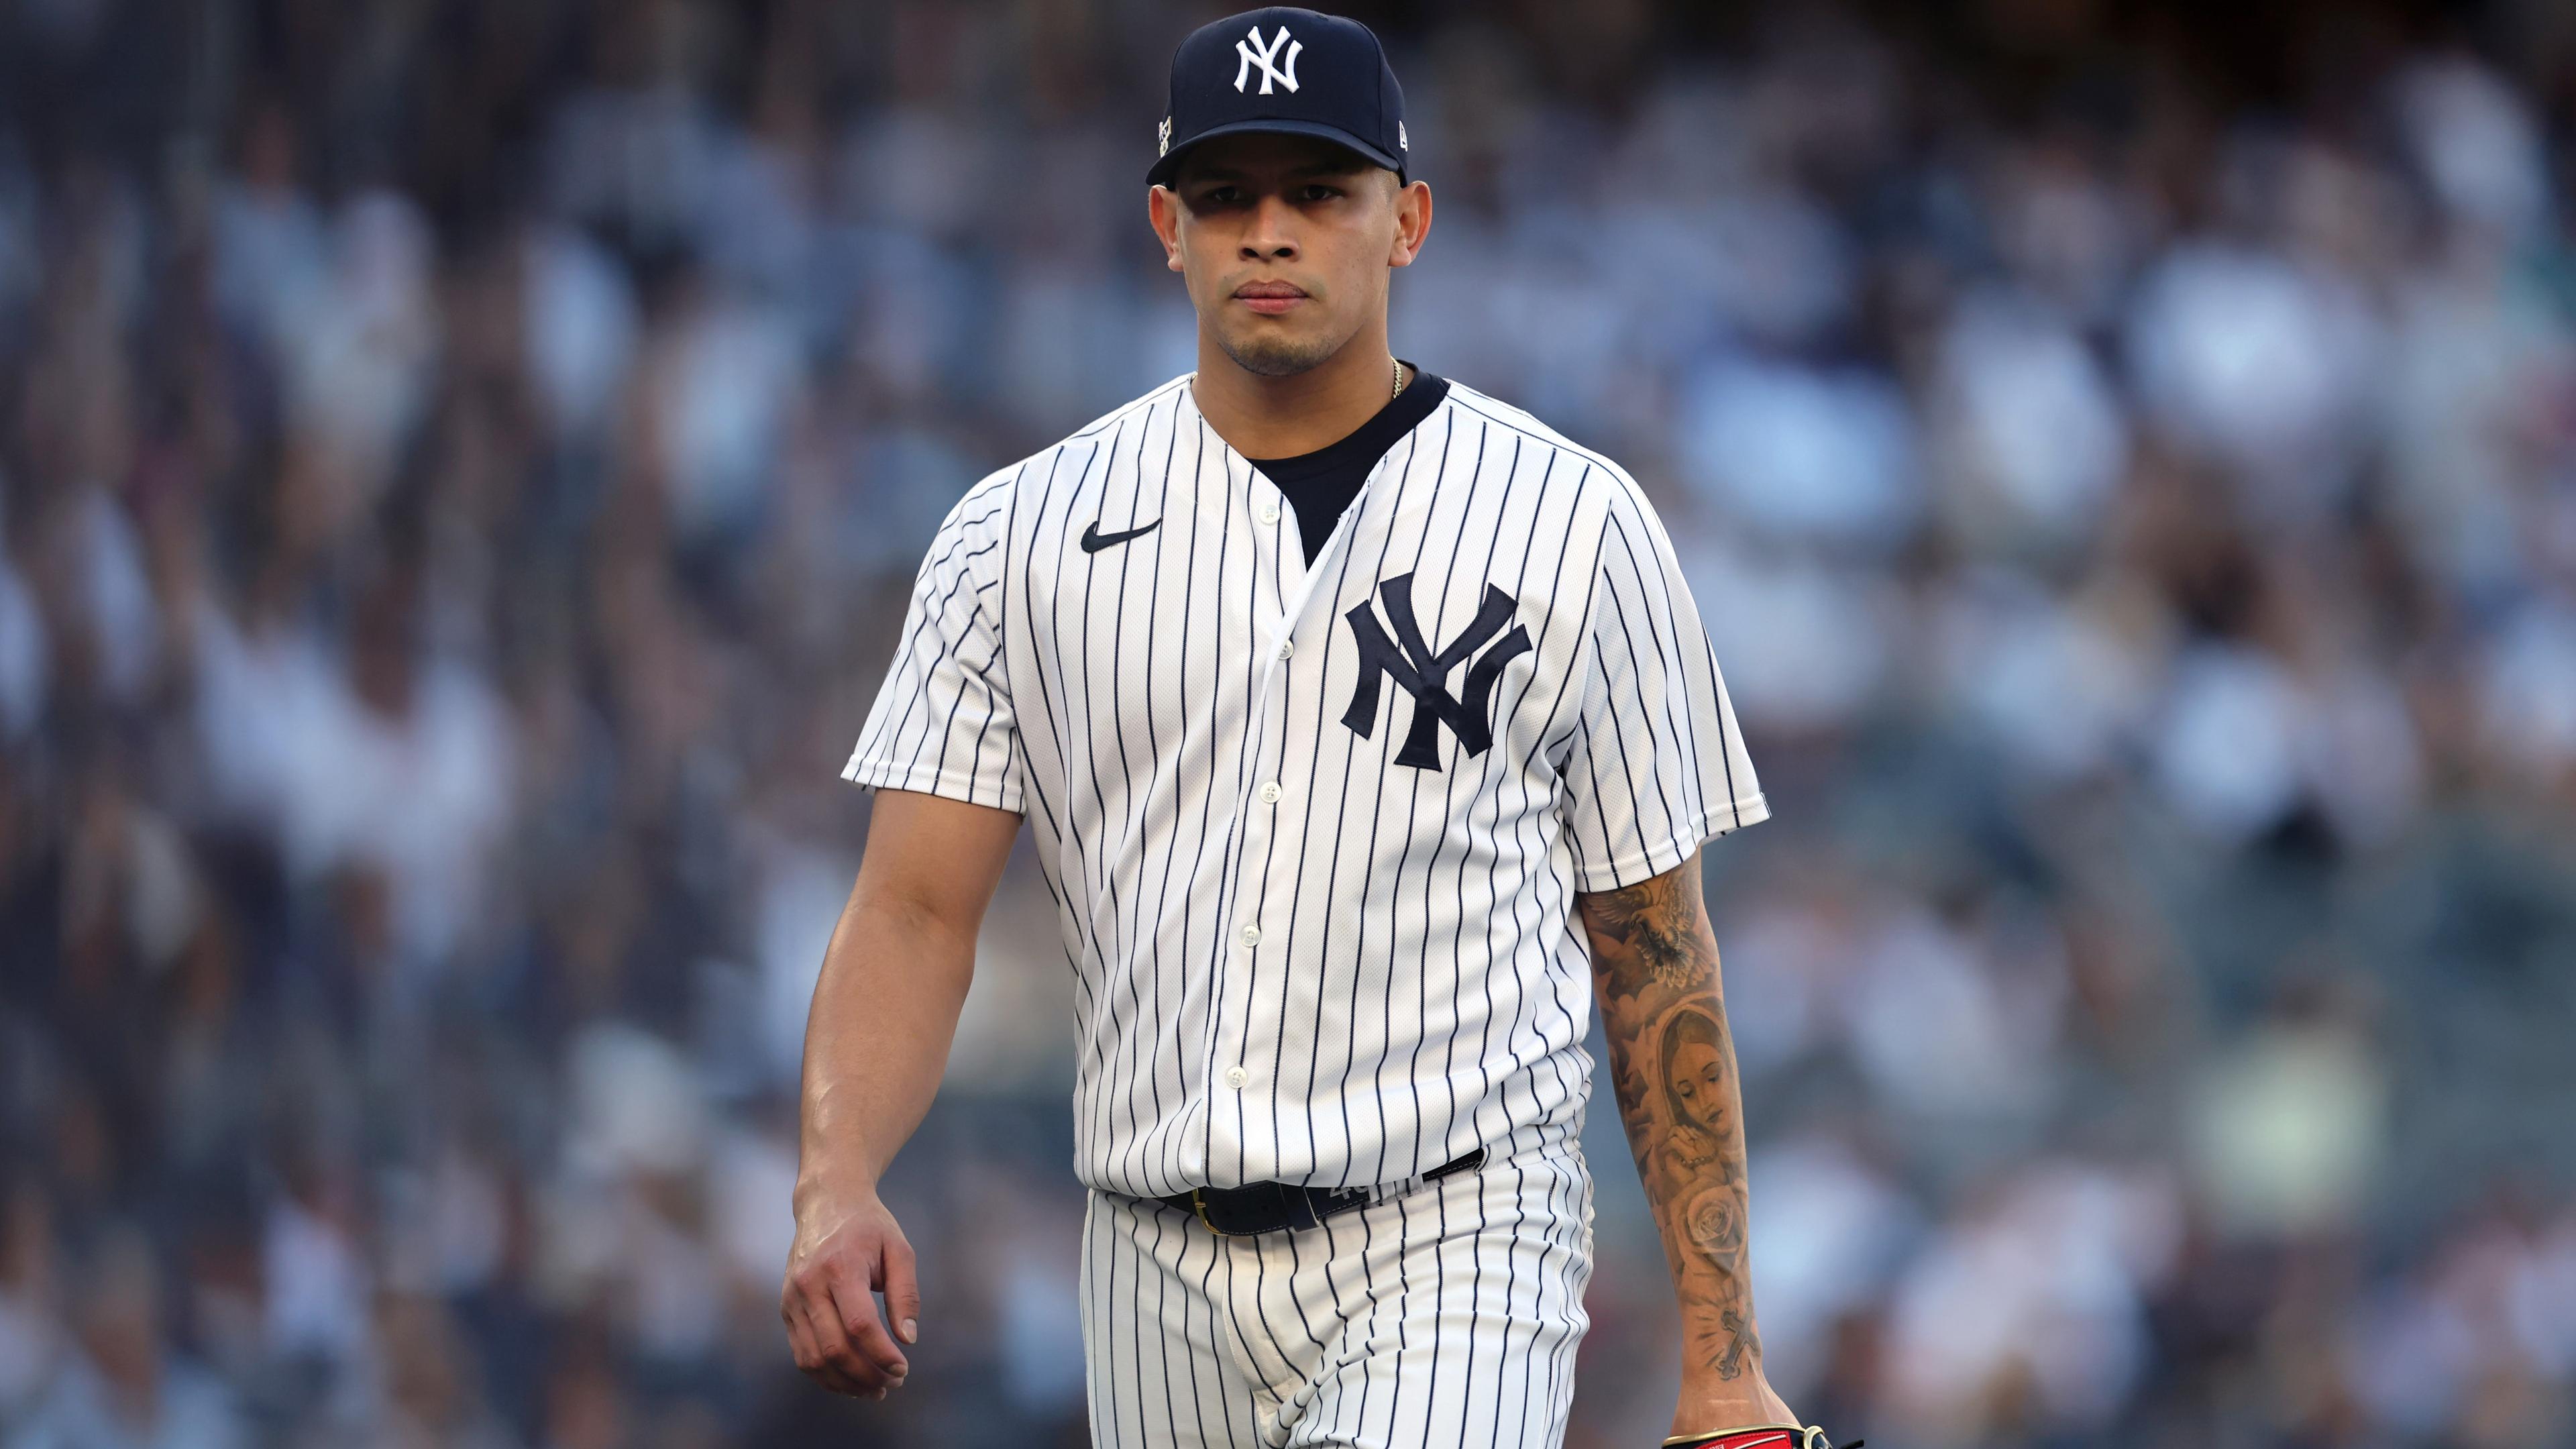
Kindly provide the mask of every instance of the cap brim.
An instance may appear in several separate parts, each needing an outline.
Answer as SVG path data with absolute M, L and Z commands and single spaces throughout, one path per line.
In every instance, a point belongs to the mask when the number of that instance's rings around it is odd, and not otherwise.
M 1250 119 L 1220 125 L 1198 135 L 1160 157 L 1147 174 L 1149 185 L 1168 185 L 1184 157 L 1201 144 L 1230 135 L 1260 133 L 1309 136 L 1333 142 L 1372 163 L 1398 173 L 1401 178 L 1406 172 L 1406 161 L 1385 152 L 1348 131 L 1325 123 L 1290 119 Z

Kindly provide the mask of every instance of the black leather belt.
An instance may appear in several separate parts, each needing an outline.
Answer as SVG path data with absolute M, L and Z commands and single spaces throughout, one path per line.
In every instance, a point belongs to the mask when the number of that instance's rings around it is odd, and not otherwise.
M 1265 1181 L 1234 1188 L 1201 1188 L 1156 1199 L 1195 1216 L 1218 1235 L 1239 1236 L 1315 1226 L 1330 1216 L 1371 1203 L 1377 1190 L 1369 1187 L 1315 1188 Z M 1425 1182 L 1480 1167 L 1485 1160 L 1485 1150 L 1481 1146 L 1422 1175 Z

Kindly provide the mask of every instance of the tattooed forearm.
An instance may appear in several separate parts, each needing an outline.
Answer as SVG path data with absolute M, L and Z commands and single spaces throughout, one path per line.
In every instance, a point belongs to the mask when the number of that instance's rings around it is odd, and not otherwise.
M 1719 988 L 1717 952 L 1701 894 L 1697 857 L 1679 868 L 1625 889 L 1579 897 L 1592 948 L 1617 1101 L 1649 1200 L 1659 1223 L 1683 1313 L 1686 1366 L 1730 1381 L 1759 1366 L 1761 1348 L 1754 1329 L 1746 1250 L 1746 1195 L 1740 1089 Z

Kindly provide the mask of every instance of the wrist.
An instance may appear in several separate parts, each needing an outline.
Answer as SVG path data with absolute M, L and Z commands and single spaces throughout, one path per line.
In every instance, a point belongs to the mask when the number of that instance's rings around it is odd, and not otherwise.
M 824 1163 L 801 1167 L 791 1197 L 792 1206 L 801 1210 L 810 1199 L 822 1198 L 844 1202 L 857 1198 L 874 1199 L 877 1195 L 879 1175 L 856 1165 Z
M 1788 1424 L 1795 1419 L 1789 1408 L 1757 1368 L 1731 1379 L 1720 1378 L 1713 1370 L 1705 1368 L 1685 1373 L 1674 1422 L 1673 1433 L 1708 1433 L 1769 1424 Z
M 1715 1380 L 1713 1376 L 1698 1381 L 1686 1374 L 1682 1386 L 1681 1399 L 1686 1404 L 1715 1409 L 1738 1407 L 1760 1408 L 1774 1398 L 1766 1384 L 1756 1376 L 1728 1382 Z

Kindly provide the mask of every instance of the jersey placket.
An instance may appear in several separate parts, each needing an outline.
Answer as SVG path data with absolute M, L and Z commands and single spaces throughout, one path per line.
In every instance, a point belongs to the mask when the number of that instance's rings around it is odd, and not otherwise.
M 1281 604 L 1290 582 L 1286 573 L 1294 523 L 1281 493 L 1230 448 L 1217 441 L 1227 482 L 1227 509 L 1250 522 L 1252 579 L 1243 582 L 1247 606 L 1242 625 L 1255 655 L 1244 716 L 1248 731 L 1237 766 L 1228 818 L 1231 866 L 1222 890 L 1216 1008 L 1212 1014 L 1207 1071 L 1210 1095 L 1208 1169 L 1221 1182 L 1251 1180 L 1255 1163 L 1274 1159 L 1275 1145 L 1259 1134 L 1269 1111 L 1254 1112 L 1252 1103 L 1269 1091 L 1268 1060 L 1253 1057 L 1253 1044 L 1264 1039 L 1254 1012 L 1261 973 L 1280 958 L 1277 940 L 1264 952 L 1263 900 L 1257 876 L 1246 867 L 1270 847 L 1269 819 L 1254 803 L 1259 793 L 1253 781 L 1270 781 L 1285 692 L 1275 686 L 1296 642 Z
M 1227 1159 L 1216 1140 L 1226 1098 L 1233 1098 L 1234 1153 L 1246 1182 L 1276 1175 L 1281 1153 L 1274 1126 L 1276 1059 L 1260 1045 L 1278 1040 L 1278 1023 L 1269 1002 L 1286 1000 L 1285 982 L 1266 990 L 1264 977 L 1288 969 L 1293 893 L 1272 900 L 1267 888 L 1279 831 L 1278 807 L 1284 796 L 1285 755 L 1296 681 L 1323 668 L 1320 653 L 1300 660 L 1300 625 L 1326 579 L 1337 575 L 1337 558 L 1348 549 L 1388 458 L 1380 457 L 1310 566 L 1305 564 L 1298 520 L 1275 485 L 1229 448 L 1225 450 L 1227 478 L 1241 465 L 1248 486 L 1228 499 L 1244 501 L 1259 528 L 1253 562 L 1273 586 L 1266 591 L 1255 581 L 1250 629 L 1262 653 L 1246 715 L 1256 733 L 1245 743 L 1244 774 L 1255 783 L 1239 792 L 1231 820 L 1236 846 L 1228 888 L 1230 928 L 1219 973 L 1221 999 L 1231 999 L 1240 974 L 1240 1004 L 1211 1035 L 1208 1079 L 1218 1100 L 1211 1114 L 1210 1166 Z M 1256 1096 L 1272 1110 L 1256 1115 Z

